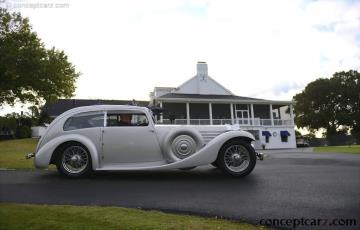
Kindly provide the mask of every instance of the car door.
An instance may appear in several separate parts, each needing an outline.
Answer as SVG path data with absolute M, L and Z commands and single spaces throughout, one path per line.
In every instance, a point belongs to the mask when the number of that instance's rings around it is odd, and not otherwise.
M 103 131 L 103 165 L 109 165 L 125 163 L 139 163 L 160 161 L 163 159 L 159 143 L 153 125 L 149 120 L 145 113 L 141 111 L 107 111 L 106 116 L 106 124 Z

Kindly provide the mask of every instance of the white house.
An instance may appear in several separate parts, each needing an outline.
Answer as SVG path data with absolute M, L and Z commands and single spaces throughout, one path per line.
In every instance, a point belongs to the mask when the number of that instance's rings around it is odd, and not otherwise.
M 197 62 L 197 75 L 177 87 L 155 87 L 153 92 L 150 93 L 151 104 L 158 105 L 166 110 L 162 115 L 157 117 L 159 123 L 168 124 L 214 125 L 225 124 L 239 125 L 242 129 L 247 130 L 255 136 L 256 140 L 256 148 L 276 149 L 277 148 L 296 148 L 293 110 L 291 101 L 277 101 L 237 96 L 217 82 L 208 75 L 208 65 L 204 62 Z

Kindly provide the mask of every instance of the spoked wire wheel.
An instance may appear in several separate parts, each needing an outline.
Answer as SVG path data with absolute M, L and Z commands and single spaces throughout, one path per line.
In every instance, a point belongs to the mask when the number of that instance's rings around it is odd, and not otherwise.
M 250 157 L 249 152 L 244 146 L 240 145 L 232 145 L 226 149 L 224 154 L 224 158 L 225 166 L 230 170 L 234 172 L 240 172 L 246 169 L 249 165 L 250 161 Z
M 62 164 L 65 170 L 70 173 L 78 173 L 83 171 L 87 166 L 89 162 L 88 154 L 86 150 L 83 147 L 79 146 L 71 146 L 66 149 L 65 150 L 62 157 Z
M 219 152 L 217 159 L 213 164 L 220 168 L 224 172 L 229 175 L 239 177 L 245 176 L 252 172 L 256 164 L 256 156 L 254 148 L 247 142 L 243 140 L 236 139 L 226 142 L 222 147 Z

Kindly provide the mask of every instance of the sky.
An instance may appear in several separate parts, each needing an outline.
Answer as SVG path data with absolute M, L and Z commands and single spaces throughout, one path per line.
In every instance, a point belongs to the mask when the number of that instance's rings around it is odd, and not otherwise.
M 291 100 L 295 94 L 301 92 L 308 83 L 320 77 L 330 77 L 335 72 L 353 69 L 360 70 L 360 0 L 321 0 L 317 1 L 303 0 L 215 0 L 125 0 L 116 1 L 44 0 L 0 0 L 0 4 L 13 11 L 20 11 L 22 15 L 28 17 L 34 29 L 47 47 L 54 47 L 64 50 L 70 60 L 82 74 L 76 84 L 75 98 L 90 99 L 122 99 L 149 100 L 149 94 L 155 86 L 177 87 L 196 74 L 196 64 L 199 60 L 208 62 L 209 75 L 236 95 L 275 100 Z M 9 107 L 1 109 L 0 113 L 11 111 Z

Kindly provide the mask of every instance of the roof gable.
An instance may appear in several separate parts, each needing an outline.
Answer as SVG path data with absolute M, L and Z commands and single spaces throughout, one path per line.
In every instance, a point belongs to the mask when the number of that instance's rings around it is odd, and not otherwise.
M 198 74 L 181 85 L 173 91 L 173 93 L 182 94 L 193 94 L 208 95 L 212 94 L 213 95 L 233 95 L 230 91 L 210 77 L 210 76 Z

